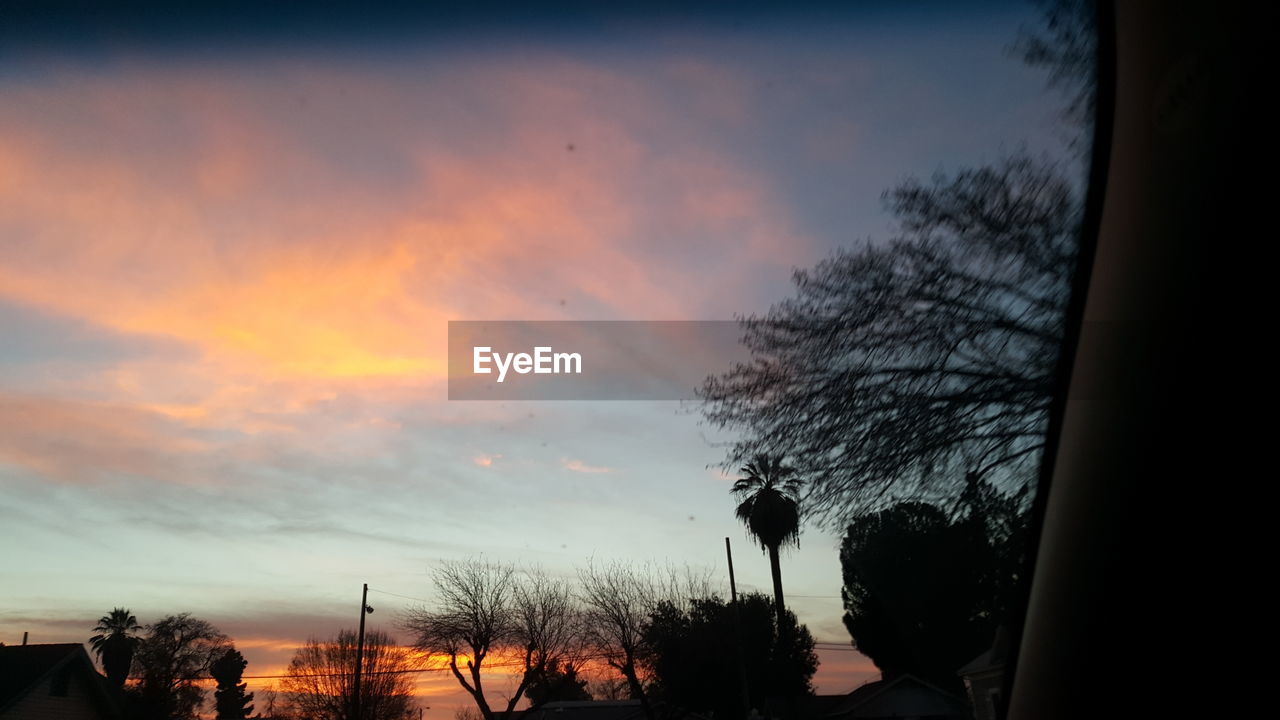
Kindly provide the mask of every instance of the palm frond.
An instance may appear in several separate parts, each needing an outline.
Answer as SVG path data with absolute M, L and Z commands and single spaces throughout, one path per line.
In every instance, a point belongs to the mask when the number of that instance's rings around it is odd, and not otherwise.
M 734 515 L 746 526 L 750 536 L 765 549 L 774 548 L 784 544 L 798 544 L 800 520 L 799 497 L 802 484 L 794 469 L 784 464 L 782 458 L 763 454 L 756 456 L 741 468 L 742 476 L 735 481 L 731 492 L 741 499 Z

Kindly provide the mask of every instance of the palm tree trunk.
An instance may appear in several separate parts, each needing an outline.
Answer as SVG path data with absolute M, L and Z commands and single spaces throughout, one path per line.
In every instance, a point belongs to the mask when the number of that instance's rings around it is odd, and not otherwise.
M 768 549 L 772 575 L 777 623 L 777 631 L 780 636 L 783 631 L 784 625 L 783 620 L 785 613 L 785 608 L 782 585 L 779 555 L 779 546 L 771 545 Z
M 118 687 L 122 688 L 127 678 L 132 663 L 133 649 L 133 640 L 121 634 L 107 638 L 102 647 L 101 658 L 105 673 L 110 683 Z

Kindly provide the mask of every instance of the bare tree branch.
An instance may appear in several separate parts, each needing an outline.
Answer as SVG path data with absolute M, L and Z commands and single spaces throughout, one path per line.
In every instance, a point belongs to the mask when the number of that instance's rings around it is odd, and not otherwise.
M 806 481 L 805 510 L 837 527 L 850 515 L 892 500 L 943 495 L 969 471 L 990 472 L 999 485 L 1012 489 L 1028 483 L 1042 444 L 1074 262 L 1080 203 L 1071 186 L 1055 164 L 1019 153 L 994 166 L 935 176 L 929 185 L 911 179 L 884 196 L 898 221 L 898 233 L 889 243 L 846 250 L 794 276 L 796 295 L 775 305 L 765 316 L 743 318 L 743 339 L 753 358 L 704 383 L 705 415 L 712 424 L 742 433 L 722 465 L 732 469 L 760 453 L 787 457 Z
M 357 634 L 351 630 L 343 630 L 334 638 L 323 642 L 313 638 L 295 652 L 281 684 L 281 690 L 288 699 L 293 715 L 311 720 L 349 720 L 351 716 L 355 661 L 357 649 Z M 375 630 L 365 635 L 360 707 L 361 720 L 393 720 L 407 718 L 412 710 L 413 682 L 409 672 L 423 665 L 407 648 L 398 646 L 387 633 Z
M 513 717 L 532 680 L 550 666 L 578 654 L 581 643 L 581 625 L 575 597 L 566 583 L 537 570 L 520 573 L 512 565 L 473 560 L 445 563 L 435 572 L 434 583 L 439 602 L 435 609 L 421 607 L 408 611 L 401 624 L 414 633 L 416 646 L 429 654 L 448 657 L 448 668 L 463 689 L 470 694 L 484 720 L 494 720 L 497 715 L 484 688 L 485 663 L 497 655 L 504 665 L 516 660 L 522 668 L 515 690 L 505 701 L 501 717 Z

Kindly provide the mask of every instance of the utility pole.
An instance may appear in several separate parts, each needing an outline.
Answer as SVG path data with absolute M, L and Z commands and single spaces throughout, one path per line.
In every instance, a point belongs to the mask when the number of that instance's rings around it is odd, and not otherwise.
M 353 686 L 353 695 L 351 704 L 352 710 L 351 720 L 360 720 L 361 714 L 361 679 L 363 659 L 365 628 L 365 615 L 373 613 L 373 608 L 367 605 L 368 586 L 366 582 L 363 586 L 360 615 L 357 650 Z
M 751 712 L 745 663 L 745 650 L 743 646 L 740 615 L 730 542 L 730 537 L 725 537 L 725 545 L 728 565 L 733 611 L 734 628 L 737 642 L 737 652 L 744 718 L 749 717 Z

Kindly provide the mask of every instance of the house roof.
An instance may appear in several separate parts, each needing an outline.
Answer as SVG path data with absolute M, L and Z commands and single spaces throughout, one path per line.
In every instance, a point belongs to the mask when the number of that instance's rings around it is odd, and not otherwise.
M 807 708 L 809 716 L 819 718 L 832 714 L 840 704 L 844 702 L 848 695 L 815 695 L 809 699 Z
M 957 675 L 965 676 L 1003 667 L 1008 656 L 1011 644 L 1009 634 L 1006 628 L 1001 625 L 996 631 L 991 648 L 980 654 L 957 671 Z
M 836 717 L 845 716 L 856 717 L 857 711 L 883 695 L 905 685 L 914 685 L 928 690 L 943 698 L 959 710 L 963 710 L 965 705 L 962 699 L 916 676 L 904 673 L 891 678 L 869 682 L 862 685 L 845 695 L 827 696 L 816 696 L 812 714 L 816 717 Z
M 108 714 L 114 714 L 115 707 L 107 691 L 102 677 L 94 668 L 83 646 L 78 643 L 58 643 L 9 646 L 0 646 L 0 713 L 22 698 L 34 687 L 65 666 L 76 665 L 90 677 L 94 693 Z
M 48 644 L 9 646 L 0 647 L 0 708 L 4 708 L 62 665 L 72 661 L 76 652 L 83 652 L 83 646 L 77 643 L 64 643 L 60 644 Z

